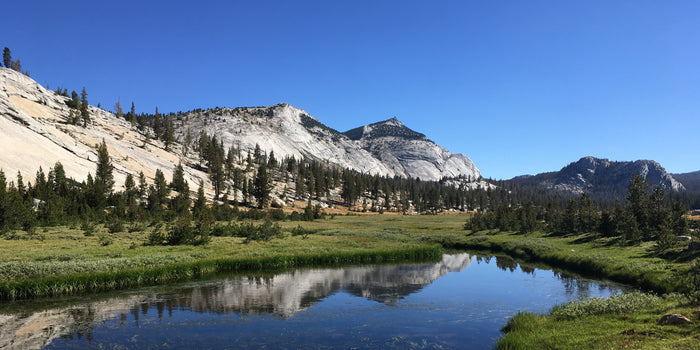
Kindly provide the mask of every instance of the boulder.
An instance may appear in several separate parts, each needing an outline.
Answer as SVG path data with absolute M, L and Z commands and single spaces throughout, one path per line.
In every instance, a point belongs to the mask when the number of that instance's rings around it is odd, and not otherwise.
M 657 324 L 662 325 L 672 325 L 687 324 L 692 323 L 692 321 L 686 317 L 682 315 L 678 314 L 667 314 L 663 316 L 662 317 Z

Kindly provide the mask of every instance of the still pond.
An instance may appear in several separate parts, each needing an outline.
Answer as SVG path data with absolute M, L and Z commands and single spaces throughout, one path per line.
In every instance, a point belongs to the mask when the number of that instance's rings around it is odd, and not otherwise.
M 517 311 L 545 312 L 555 304 L 585 297 L 598 297 L 626 291 L 622 285 L 572 277 L 557 272 L 521 266 L 507 258 L 483 257 L 462 253 L 446 255 L 438 263 L 299 269 L 271 275 L 230 275 L 202 281 L 87 296 L 6 303 L 0 304 L 0 348 L 47 349 L 103 348 L 253 349 L 491 349 L 501 334 L 499 330 Z

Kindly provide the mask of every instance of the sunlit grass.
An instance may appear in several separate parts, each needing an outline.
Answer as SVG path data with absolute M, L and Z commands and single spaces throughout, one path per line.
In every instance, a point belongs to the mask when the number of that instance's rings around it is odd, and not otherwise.
M 699 317 L 694 316 L 693 324 L 668 326 L 659 325 L 658 321 L 665 313 L 678 313 L 691 316 L 694 308 L 686 305 L 683 297 L 676 296 L 665 299 L 660 299 L 645 306 L 640 304 L 629 310 L 624 309 L 629 300 L 595 301 L 594 304 L 610 304 L 601 308 L 596 305 L 593 314 L 583 312 L 573 317 L 558 317 L 561 306 L 554 307 L 551 315 L 540 315 L 529 313 L 519 313 L 509 320 L 503 328 L 505 334 L 497 344 L 497 349 L 700 349 L 700 332 Z M 583 302 L 583 306 L 571 301 L 565 308 L 587 309 L 592 303 Z M 650 299 L 655 297 L 649 296 L 642 296 L 638 294 L 627 299 Z M 605 308 L 608 312 L 599 312 Z
M 189 278 L 212 272 L 270 269 L 315 265 L 327 265 L 439 259 L 441 248 L 437 245 L 370 232 L 384 232 L 375 225 L 372 231 L 371 222 L 365 223 L 367 229 L 339 235 L 321 233 L 329 230 L 354 226 L 353 220 L 321 220 L 304 224 L 303 228 L 313 234 L 291 235 L 291 230 L 302 225 L 298 222 L 283 222 L 283 235 L 266 241 L 248 241 L 240 237 L 215 237 L 206 245 L 155 246 L 146 244 L 149 234 L 157 227 L 150 227 L 134 232 L 109 233 L 105 228 L 98 225 L 91 235 L 85 235 L 83 230 L 65 227 L 41 229 L 33 234 L 19 231 L 5 233 L 5 239 L 0 240 L 0 298 L 9 299 L 80 292 L 88 290 L 103 290 Z

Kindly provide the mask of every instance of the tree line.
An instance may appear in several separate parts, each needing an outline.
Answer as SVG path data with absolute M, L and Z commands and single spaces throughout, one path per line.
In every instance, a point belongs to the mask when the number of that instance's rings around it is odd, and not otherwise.
M 674 199 L 659 186 L 652 187 L 647 179 L 635 173 L 628 183 L 627 194 L 624 202 L 618 200 L 612 207 L 604 208 L 585 193 L 576 198 L 569 198 L 564 207 L 558 206 L 551 202 L 544 206 L 535 205 L 529 201 L 522 204 L 513 201 L 502 203 L 494 211 L 478 212 L 471 217 L 464 226 L 466 230 L 477 231 L 498 229 L 504 231 L 517 231 L 524 234 L 539 230 L 561 235 L 587 233 L 591 233 L 595 236 L 615 238 L 622 245 L 630 245 L 648 241 L 656 241 L 656 249 L 660 252 L 672 247 L 678 236 L 689 236 L 691 222 L 685 217 L 686 208 L 682 201 Z

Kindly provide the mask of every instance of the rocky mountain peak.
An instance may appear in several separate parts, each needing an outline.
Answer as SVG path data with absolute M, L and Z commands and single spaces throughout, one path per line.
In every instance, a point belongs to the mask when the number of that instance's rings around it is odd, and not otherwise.
M 443 177 L 463 177 L 468 179 L 475 180 L 481 177 L 480 172 L 468 157 L 462 154 L 453 154 L 431 141 L 423 134 L 410 129 L 395 117 L 383 121 L 363 126 L 344 132 L 343 135 L 357 142 L 361 147 L 390 168 L 396 174 L 402 176 L 408 176 L 425 180 L 438 180 Z
M 647 179 L 652 186 L 660 185 L 665 191 L 681 191 L 685 190 L 684 186 L 672 176 L 657 162 L 650 160 L 622 161 L 615 161 L 587 156 L 569 164 L 557 172 L 539 174 L 535 176 L 514 178 L 512 181 L 520 182 L 525 184 L 538 186 L 565 193 L 578 194 L 586 192 L 595 197 L 623 196 L 626 191 L 629 181 L 633 174 L 638 174 Z
M 424 134 L 416 132 L 405 126 L 397 117 L 394 117 L 383 121 L 367 125 L 350 130 L 343 133 L 352 140 L 358 140 L 375 139 L 385 137 L 395 137 L 408 140 L 427 140 L 427 138 Z
M 308 158 L 369 174 L 389 176 L 419 177 L 424 180 L 438 180 L 444 177 L 478 178 L 478 171 L 466 156 L 452 154 L 430 141 L 422 134 L 409 129 L 395 117 L 384 121 L 357 128 L 354 139 L 322 123 L 305 111 L 285 103 L 280 103 L 273 106 L 199 109 L 173 115 L 176 137 L 184 141 L 187 134 L 195 137 L 203 131 L 223 142 L 226 148 L 233 147 L 244 152 L 258 146 L 264 151 L 273 152 L 278 159 L 289 156 L 299 159 Z M 179 162 L 197 164 L 196 159 L 184 159 L 179 153 L 168 150 L 157 140 L 148 140 L 126 120 L 117 118 L 111 112 L 90 106 L 91 122 L 87 127 L 69 124 L 68 119 L 73 111 L 66 103 L 67 98 L 42 87 L 29 77 L 8 69 L 0 68 L 0 146 L 7 151 L 0 158 L 0 168 L 7 174 L 33 174 L 41 166 L 48 168 L 58 161 L 63 164 L 68 175 L 79 181 L 94 169 L 96 159 L 94 145 L 105 139 L 116 169 L 115 180 L 120 185 L 126 176 L 143 171 L 147 178 L 153 178 L 155 169 L 162 169 L 167 177 Z M 193 188 L 206 175 L 198 167 L 186 169 Z M 381 152 L 365 145 L 365 140 L 382 140 Z

